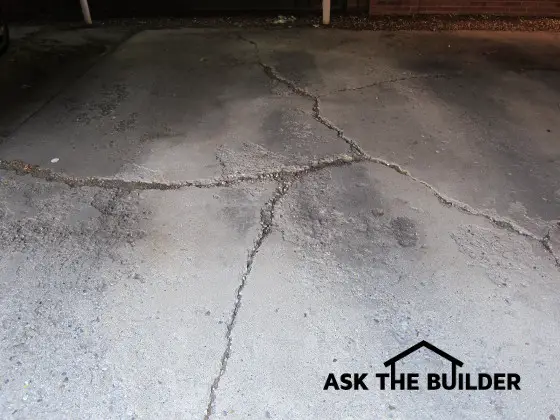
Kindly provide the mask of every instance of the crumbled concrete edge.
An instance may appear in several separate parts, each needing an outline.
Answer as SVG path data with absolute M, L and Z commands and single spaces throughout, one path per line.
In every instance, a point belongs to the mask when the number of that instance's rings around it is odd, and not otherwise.
M 347 165 L 358 161 L 362 161 L 366 158 L 343 153 L 314 160 L 304 165 L 279 166 L 266 171 L 250 173 L 240 173 L 204 179 L 199 179 L 173 182 L 133 180 L 129 180 L 113 177 L 76 177 L 72 176 L 18 160 L 0 160 L 0 169 L 21 175 L 25 175 L 51 182 L 63 183 L 71 187 L 96 187 L 106 189 L 116 189 L 128 191 L 135 190 L 176 190 L 187 187 L 204 188 L 226 187 L 242 183 L 259 182 L 273 180 L 283 180 L 290 177 L 297 177 L 329 167 Z
M 286 195 L 293 180 L 284 180 L 278 186 L 270 200 L 268 200 L 260 212 L 260 227 L 253 246 L 249 251 L 244 270 L 237 288 L 235 296 L 234 304 L 229 321 L 226 326 L 226 346 L 221 358 L 219 371 L 212 384 L 210 390 L 209 398 L 204 419 L 209 420 L 213 413 L 216 399 L 216 394 L 222 377 L 225 373 L 228 361 L 231 355 L 232 339 L 232 334 L 235 324 L 242 302 L 242 295 L 247 283 L 248 277 L 252 269 L 255 258 L 260 248 L 272 229 L 275 209 L 280 200 Z

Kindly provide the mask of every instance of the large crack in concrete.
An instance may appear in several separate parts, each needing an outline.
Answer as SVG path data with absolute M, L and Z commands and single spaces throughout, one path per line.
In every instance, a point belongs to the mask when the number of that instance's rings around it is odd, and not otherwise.
M 254 47 L 258 63 L 269 78 L 288 87 L 290 91 L 311 101 L 313 118 L 332 131 L 350 146 L 350 154 L 341 154 L 312 161 L 305 165 L 284 166 L 250 174 L 237 174 L 206 179 L 201 179 L 173 182 L 160 182 L 98 177 L 74 177 L 17 160 L 0 160 L 0 169 L 52 182 L 63 183 L 71 187 L 80 187 L 87 186 L 107 189 L 128 190 L 176 190 L 187 187 L 204 188 L 225 187 L 246 182 L 260 182 L 274 179 L 280 183 L 271 198 L 260 211 L 260 226 L 253 247 L 249 250 L 242 275 L 236 291 L 233 307 L 225 332 L 226 345 L 220 361 L 220 368 L 211 385 L 204 419 L 209 420 L 213 414 L 220 381 L 225 373 L 232 349 L 232 335 L 241 306 L 243 292 L 246 287 L 255 259 L 262 245 L 271 232 L 273 224 L 275 208 L 288 191 L 291 183 L 309 173 L 329 168 L 363 162 L 369 162 L 385 166 L 429 189 L 442 205 L 455 208 L 470 215 L 485 218 L 497 227 L 536 241 L 551 255 L 558 268 L 560 268 L 560 258 L 556 256 L 551 244 L 550 233 L 541 238 L 521 227 L 514 222 L 485 210 L 480 210 L 458 200 L 449 197 L 427 182 L 413 175 L 401 165 L 366 153 L 358 143 L 344 134 L 343 130 L 321 113 L 319 94 L 315 95 L 283 76 L 271 65 L 264 63 L 257 43 L 238 34 L 239 39 L 250 44 Z M 381 81 L 352 88 L 341 89 L 335 92 L 354 91 L 369 88 L 377 85 L 422 78 L 445 78 L 451 76 L 439 74 L 429 75 L 410 76 Z
M 237 34 L 239 39 L 252 45 L 254 49 L 258 64 L 262 67 L 266 75 L 273 80 L 285 85 L 294 93 L 303 97 L 307 98 L 313 102 L 312 111 L 314 119 L 329 129 L 335 132 L 337 136 L 346 142 L 350 147 L 352 153 L 359 156 L 365 156 L 363 149 L 352 139 L 345 135 L 343 131 L 323 115 L 321 113 L 319 96 L 313 94 L 306 89 L 299 86 L 293 81 L 286 78 L 279 73 L 274 67 L 267 64 L 262 61 L 259 47 L 256 42 L 245 37 L 243 35 Z
M 257 182 L 272 180 L 284 180 L 291 177 L 300 177 L 308 173 L 318 171 L 326 168 L 347 165 L 352 163 L 366 160 L 365 156 L 357 156 L 343 153 L 314 160 L 305 165 L 281 166 L 264 171 L 245 174 L 241 173 L 210 178 L 172 182 L 129 180 L 119 178 L 99 177 L 74 177 L 45 168 L 18 160 L 0 160 L 0 169 L 15 173 L 22 176 L 26 175 L 51 182 L 63 183 L 71 187 L 96 187 L 106 189 L 114 189 L 130 191 L 135 190 L 176 190 L 187 187 L 206 188 L 226 187 L 242 183 Z
M 435 195 L 439 202 L 447 206 L 453 207 L 473 216 L 484 217 L 497 227 L 534 240 L 540 243 L 543 247 L 552 257 L 557 267 L 560 268 L 560 258 L 555 253 L 550 243 L 550 235 L 548 234 L 541 238 L 518 225 L 514 221 L 491 213 L 485 210 L 476 209 L 469 205 L 458 200 L 449 197 L 427 182 L 414 176 L 400 164 L 388 161 L 380 157 L 374 157 L 365 152 L 358 142 L 346 136 L 341 128 L 337 126 L 321 113 L 319 95 L 315 95 L 306 89 L 301 87 L 294 81 L 284 77 L 272 66 L 263 62 L 258 44 L 254 41 L 238 34 L 239 39 L 252 45 L 254 48 L 258 63 L 269 78 L 283 84 L 294 93 L 312 101 L 312 107 L 313 117 L 319 122 L 331 130 L 335 131 L 338 137 L 348 143 L 353 154 L 360 157 L 360 160 L 373 162 L 390 168 L 427 188 Z M 394 83 L 405 80 L 425 78 L 448 78 L 452 76 L 439 74 L 411 76 L 380 81 L 358 87 L 343 89 L 339 91 L 350 91 L 363 89 L 382 84 Z
M 232 334 L 235 324 L 242 302 L 242 295 L 244 290 L 256 256 L 260 248 L 272 229 L 275 208 L 278 203 L 287 192 L 293 180 L 284 179 L 279 185 L 271 198 L 263 207 L 260 212 L 260 228 L 252 248 L 248 253 L 245 268 L 241 277 L 239 285 L 236 291 L 233 309 L 229 321 L 226 326 L 226 346 L 221 358 L 219 371 L 211 386 L 209 398 L 204 420 L 209 420 L 213 413 L 216 399 L 216 395 L 221 379 L 225 373 L 231 353 L 232 341 Z
M 485 210 L 476 209 L 469 205 L 446 195 L 427 182 L 413 175 L 401 165 L 381 158 L 372 156 L 363 150 L 359 143 L 345 135 L 343 130 L 321 113 L 320 97 L 299 86 L 293 81 L 284 77 L 272 66 L 262 62 L 258 44 L 238 34 L 239 39 L 249 43 L 254 47 L 259 64 L 269 78 L 288 87 L 290 91 L 311 101 L 313 118 L 333 132 L 349 145 L 351 153 L 332 156 L 312 161 L 305 165 L 283 166 L 252 174 L 237 174 L 206 179 L 201 179 L 173 182 L 160 182 L 98 177 L 74 177 L 17 160 L 0 160 L 0 169 L 52 182 L 63 183 L 71 187 L 81 187 L 85 186 L 119 190 L 176 190 L 187 187 L 204 188 L 225 187 L 246 182 L 260 182 L 274 179 L 279 182 L 276 190 L 260 211 L 260 225 L 253 246 L 248 252 L 244 268 L 235 292 L 233 307 L 225 332 L 225 347 L 220 360 L 220 368 L 211 385 L 204 419 L 209 420 L 214 413 L 215 403 L 220 382 L 226 372 L 227 365 L 232 351 L 233 332 L 242 303 L 242 298 L 257 254 L 272 230 L 276 206 L 287 193 L 293 181 L 310 173 L 329 168 L 363 162 L 369 162 L 385 166 L 429 189 L 442 205 L 455 208 L 470 215 L 485 218 L 497 227 L 539 242 L 555 261 L 556 266 L 560 268 L 560 258 L 556 256 L 550 242 L 550 233 L 541 238 L 521 227 L 514 222 Z M 379 85 L 421 78 L 448 78 L 450 75 L 434 74 L 402 77 L 350 88 L 341 89 L 331 93 L 360 90 Z
M 206 179 L 200 179 L 172 182 L 165 182 L 134 180 L 127 180 L 118 178 L 90 177 L 81 178 L 71 176 L 17 160 L 0 160 L 0 169 L 14 172 L 21 175 L 27 175 L 44 180 L 63 183 L 71 187 L 89 186 L 109 189 L 132 190 L 175 190 L 187 187 L 204 188 L 225 187 L 247 182 L 259 182 L 272 179 L 281 181 L 291 177 L 301 177 L 309 173 L 333 167 L 367 161 L 388 167 L 429 189 L 435 195 L 439 202 L 474 216 L 483 217 L 499 228 L 504 229 L 539 242 L 553 258 L 556 264 L 560 269 L 560 258 L 551 246 L 549 233 L 541 238 L 518 225 L 513 221 L 485 210 L 476 209 L 465 203 L 447 196 L 429 183 L 413 175 L 400 164 L 369 155 L 356 141 L 346 136 L 341 128 L 337 126 L 321 113 L 319 95 L 315 95 L 279 73 L 274 67 L 262 61 L 259 47 L 256 42 L 237 33 L 237 38 L 253 46 L 258 63 L 269 78 L 288 87 L 291 92 L 308 99 L 312 102 L 312 115 L 318 122 L 336 133 L 337 137 L 345 141 L 350 146 L 350 154 L 342 154 L 323 158 L 310 162 L 306 165 L 283 166 L 256 173 L 227 175 Z M 411 76 L 380 81 L 358 87 L 343 89 L 339 91 L 349 91 L 362 89 L 384 83 L 392 83 L 412 79 L 450 77 L 442 74 Z

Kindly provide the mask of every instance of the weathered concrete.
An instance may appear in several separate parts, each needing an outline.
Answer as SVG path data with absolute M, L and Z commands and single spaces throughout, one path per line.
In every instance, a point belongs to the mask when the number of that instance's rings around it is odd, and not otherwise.
M 463 32 L 438 34 L 428 33 L 392 33 L 338 32 L 336 37 L 325 31 L 286 31 L 259 34 L 252 37 L 260 46 L 263 60 L 299 85 L 320 97 L 322 114 L 343 130 L 347 136 L 359 142 L 367 153 L 398 163 L 442 192 L 478 208 L 484 208 L 511 219 L 542 237 L 550 227 L 550 221 L 559 219 L 560 212 L 560 145 L 559 90 L 560 53 L 558 34 L 482 33 Z M 301 39 L 305 39 L 305 48 L 301 48 Z
M 218 392 L 215 414 L 235 418 L 341 418 L 346 419 L 427 418 L 547 418 L 560 403 L 558 377 L 552 373 L 560 367 L 557 357 L 559 308 L 558 273 L 550 256 L 530 240 L 499 229 L 485 221 L 441 205 L 431 192 L 386 168 L 368 163 L 311 174 L 290 190 L 275 212 L 276 228 L 256 260 L 233 336 L 232 356 Z M 389 372 L 382 363 L 421 339 L 428 340 L 464 362 L 463 372 L 516 372 L 522 376 L 522 391 L 381 391 L 375 387 L 374 373 Z M 322 391 L 328 373 L 369 372 L 369 391 Z M 412 354 L 398 369 L 405 372 L 448 371 L 448 363 L 429 352 Z
M 554 74 L 559 70 L 557 36 L 539 34 L 394 34 L 313 30 L 281 31 L 180 30 L 140 31 L 54 97 L 60 78 L 46 80 L 33 101 L 21 100 L 0 125 L 6 135 L 0 147 L 0 412 L 2 418 L 421 418 L 553 418 L 559 415 L 557 348 L 560 344 L 560 236 L 558 191 L 558 88 Z M 387 371 L 381 363 L 419 341 L 426 339 L 464 362 L 463 372 L 514 372 L 521 375 L 521 391 L 381 391 L 373 387 L 373 373 Z M 328 372 L 370 372 L 370 391 L 322 391 Z M 445 371 L 445 362 L 423 351 L 398 366 L 406 372 Z M 20 80 L 8 72 L 0 90 Z M 50 28 L 35 33 L 34 39 L 50 38 Z M 108 29 L 107 40 L 128 31 Z M 0 58 L 0 70 L 12 66 L 6 57 Z M 78 30 L 60 45 L 81 37 Z
M 237 172 L 257 172 L 269 167 L 302 163 L 315 157 L 344 152 L 348 146 L 337 141 L 328 129 L 313 119 L 308 101 L 292 93 L 266 75 L 257 62 L 253 46 L 240 39 L 235 32 L 188 30 L 144 31 L 136 35 L 47 107 L 31 124 L 21 128 L 2 148 L 3 159 L 17 159 L 79 176 L 117 176 L 121 178 L 166 181 L 210 177 Z M 61 159 L 55 166 L 49 162 L 54 156 Z
M 23 124 L 37 113 L 59 94 L 70 86 L 105 55 L 131 35 L 130 29 L 116 27 L 106 28 L 84 28 L 76 30 L 46 26 L 18 26 L 12 25 L 10 29 L 11 45 L 7 53 L 0 58 L 0 91 L 2 95 L 2 111 L 0 115 L 0 141 L 4 141 Z
M 116 418 L 138 417 L 197 418 L 206 410 L 209 387 L 220 366 L 233 298 L 255 237 L 261 228 L 259 211 L 274 189 L 266 186 L 172 192 L 149 191 L 128 193 L 94 188 L 75 189 L 2 173 L 1 280 L 0 315 L 2 321 L 0 417 L 7 418 Z

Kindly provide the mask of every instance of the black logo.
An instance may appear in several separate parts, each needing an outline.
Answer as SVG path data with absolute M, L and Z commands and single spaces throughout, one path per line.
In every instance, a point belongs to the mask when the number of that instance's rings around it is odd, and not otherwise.
M 440 349 L 426 341 L 422 341 L 384 362 L 384 367 L 390 367 L 390 373 L 375 373 L 374 383 L 381 390 L 420 390 L 420 373 L 396 373 L 396 363 L 421 348 L 425 348 L 435 353 L 450 362 L 451 368 L 450 373 L 427 373 L 424 381 L 426 390 L 465 390 L 469 391 L 480 390 L 520 390 L 520 375 L 516 373 L 468 373 L 458 372 L 458 368 L 463 367 L 464 363 Z M 344 373 L 337 376 L 334 372 L 329 374 L 324 385 L 324 390 L 369 390 L 367 379 L 370 373 Z

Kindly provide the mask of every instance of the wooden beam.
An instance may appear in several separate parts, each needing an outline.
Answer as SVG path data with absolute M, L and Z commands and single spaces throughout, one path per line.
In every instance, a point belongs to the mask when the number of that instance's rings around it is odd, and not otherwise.
M 323 25 L 329 25 L 330 23 L 331 4 L 331 0 L 323 0 L 322 3 L 322 21 Z
M 81 7 L 85 23 L 89 25 L 92 25 L 92 21 L 90 12 L 88 2 L 87 0 L 80 0 Z

